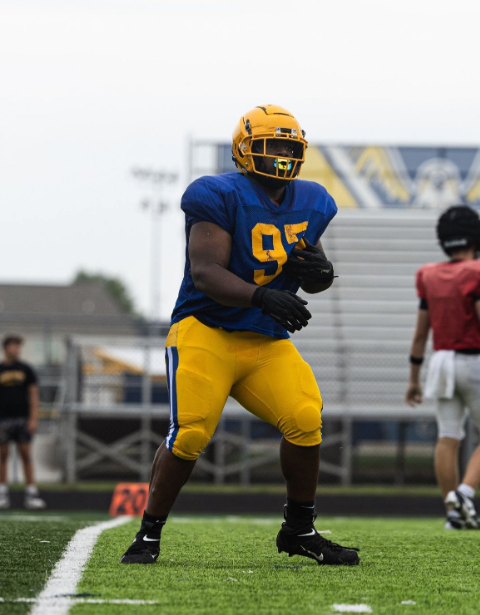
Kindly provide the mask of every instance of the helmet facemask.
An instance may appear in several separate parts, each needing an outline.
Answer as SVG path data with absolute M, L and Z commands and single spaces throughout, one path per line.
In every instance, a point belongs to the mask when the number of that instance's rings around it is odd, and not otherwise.
M 305 158 L 305 147 L 303 143 L 292 139 L 265 137 L 251 139 L 251 143 L 252 173 L 277 179 L 278 180 L 289 181 L 297 177 L 300 171 L 301 166 Z M 286 153 L 279 154 L 276 150 L 282 150 Z

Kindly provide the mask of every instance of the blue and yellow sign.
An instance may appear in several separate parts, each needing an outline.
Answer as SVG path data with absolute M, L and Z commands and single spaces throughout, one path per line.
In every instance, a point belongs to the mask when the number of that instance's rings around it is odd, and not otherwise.
M 480 149 L 472 147 L 342 146 L 310 145 L 307 150 L 306 159 L 301 172 L 301 178 L 317 182 L 325 186 L 340 207 L 375 208 L 387 207 L 391 208 L 408 207 L 440 210 L 455 204 L 465 204 L 480 208 Z M 218 145 L 218 173 L 234 170 L 229 145 Z

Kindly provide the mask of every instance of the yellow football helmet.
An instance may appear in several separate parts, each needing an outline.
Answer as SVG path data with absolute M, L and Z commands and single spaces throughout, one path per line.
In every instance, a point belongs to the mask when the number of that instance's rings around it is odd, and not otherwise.
M 244 115 L 237 124 L 233 132 L 232 151 L 232 158 L 236 165 L 242 173 L 253 173 L 286 181 L 295 180 L 298 176 L 302 165 L 305 160 L 305 152 L 308 144 L 305 138 L 305 133 L 293 115 L 284 108 L 274 105 L 265 105 L 256 107 Z M 284 141 L 285 150 L 289 154 L 279 158 L 278 153 L 271 152 L 270 144 L 272 139 Z M 268 171 L 264 163 L 265 158 L 274 159 L 272 169 Z

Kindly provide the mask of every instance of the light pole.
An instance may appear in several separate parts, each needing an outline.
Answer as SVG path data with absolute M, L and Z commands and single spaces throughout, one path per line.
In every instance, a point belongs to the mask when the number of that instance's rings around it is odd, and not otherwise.
M 164 199 L 164 189 L 165 185 L 174 183 L 178 177 L 177 173 L 136 167 L 132 169 L 132 175 L 137 179 L 143 181 L 148 181 L 153 190 L 152 198 L 144 198 L 141 202 L 141 208 L 151 212 L 151 226 L 152 230 L 151 239 L 151 316 L 152 320 L 157 321 L 161 319 L 161 288 L 160 284 L 161 268 L 161 215 L 170 208 Z

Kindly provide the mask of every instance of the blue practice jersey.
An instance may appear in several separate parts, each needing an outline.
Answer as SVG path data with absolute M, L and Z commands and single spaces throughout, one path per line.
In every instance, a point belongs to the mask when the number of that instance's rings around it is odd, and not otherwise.
M 279 206 L 273 203 L 262 189 L 240 173 L 227 173 L 216 176 L 205 176 L 194 181 L 187 189 L 182 198 L 181 206 L 186 215 L 186 231 L 187 245 L 184 277 L 172 316 L 172 324 L 190 315 L 196 316 L 205 324 L 231 330 L 247 330 L 277 338 L 289 338 L 286 329 L 256 308 L 231 307 L 222 305 L 196 289 L 193 282 L 188 252 L 188 241 L 192 225 L 201 220 L 217 224 L 232 236 L 232 250 L 228 270 L 247 282 L 269 288 L 297 292 L 300 285 L 299 279 L 284 272 L 282 268 L 288 256 L 303 237 L 315 245 L 338 210 L 333 199 L 321 185 L 310 181 L 296 180 L 287 184 L 284 200 Z

